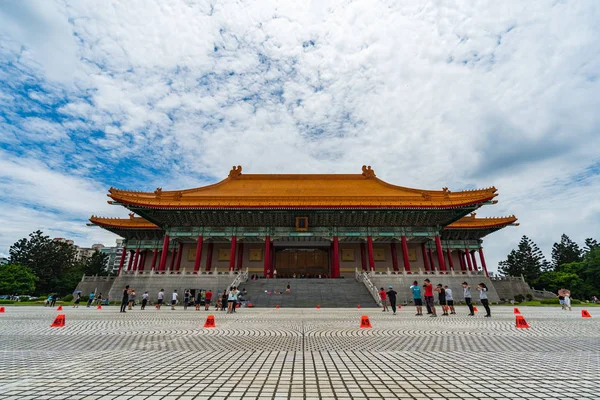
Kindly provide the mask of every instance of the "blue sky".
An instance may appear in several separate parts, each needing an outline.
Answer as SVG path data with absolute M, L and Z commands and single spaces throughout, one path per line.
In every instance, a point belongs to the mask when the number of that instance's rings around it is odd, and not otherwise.
M 381 1 L 256 2 L 159 0 L 133 1 L 41 1 L 0 2 L 0 253 L 33 230 L 41 229 L 51 236 L 69 237 L 81 245 L 114 243 L 115 235 L 84 226 L 89 215 L 126 216 L 126 211 L 105 203 L 109 186 L 140 190 L 189 188 L 225 178 L 232 165 L 242 165 L 246 173 L 359 173 L 363 164 L 372 165 L 379 177 L 394 184 L 421 188 L 454 190 L 495 185 L 499 190 L 499 205 L 481 208 L 479 216 L 517 214 L 522 225 L 491 235 L 484 244 L 491 270 L 526 233 L 547 253 L 563 231 L 579 242 L 600 232 L 600 100 L 600 8 L 596 1 L 462 2 L 458 6 L 436 1 L 393 2 Z

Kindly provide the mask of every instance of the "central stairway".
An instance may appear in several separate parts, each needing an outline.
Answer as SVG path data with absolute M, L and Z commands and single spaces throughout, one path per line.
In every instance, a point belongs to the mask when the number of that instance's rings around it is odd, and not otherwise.
M 250 280 L 239 285 L 241 289 L 246 289 L 247 293 L 246 299 L 250 301 L 254 307 L 268 308 L 277 306 L 292 308 L 313 308 L 319 305 L 324 308 L 354 308 L 360 304 L 361 308 L 367 307 L 369 308 L 378 307 L 373 298 L 363 284 L 352 279 L 261 279 L 253 281 Z M 285 294 L 286 287 L 289 282 L 292 291 L 289 295 Z

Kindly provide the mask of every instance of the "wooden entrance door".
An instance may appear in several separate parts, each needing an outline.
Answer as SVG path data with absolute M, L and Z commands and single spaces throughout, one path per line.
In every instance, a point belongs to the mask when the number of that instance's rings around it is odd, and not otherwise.
M 329 262 L 328 251 L 315 248 L 309 249 L 302 249 L 290 248 L 276 251 L 275 266 L 280 277 L 292 277 L 294 273 L 298 276 L 304 275 L 305 276 L 316 277 L 320 276 L 329 275 Z

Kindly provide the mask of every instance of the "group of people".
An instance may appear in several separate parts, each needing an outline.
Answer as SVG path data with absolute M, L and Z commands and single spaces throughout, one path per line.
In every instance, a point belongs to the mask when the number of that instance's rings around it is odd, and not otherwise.
M 241 291 L 236 287 L 231 287 L 228 289 L 217 291 L 215 309 L 217 311 L 223 311 L 227 310 L 227 313 L 234 313 L 239 306 L 243 301 L 247 293 L 245 289 Z M 184 310 L 191 306 L 195 306 L 195 310 L 200 310 L 203 306 L 205 311 L 208 311 L 212 303 L 213 297 L 213 291 L 200 289 L 196 300 L 189 289 L 184 290 L 184 296 L 183 300 Z M 135 290 L 131 288 L 127 285 L 123 290 L 123 294 L 120 312 L 125 314 L 127 307 L 130 311 L 135 304 L 136 297 Z M 157 302 L 156 307 L 159 311 L 165 301 L 165 291 L 161 288 L 157 295 Z M 174 289 L 171 295 L 171 310 L 175 310 L 175 306 L 179 303 L 179 293 Z M 142 296 L 141 310 L 144 310 L 149 301 L 149 295 L 147 290 Z
M 562 310 L 567 310 L 567 308 L 570 312 L 572 310 L 571 305 L 571 294 L 569 290 L 567 289 L 559 289 L 558 292 L 558 297 Z
M 434 292 L 437 292 L 439 305 L 442 311 L 442 316 L 448 316 L 456 313 L 454 305 L 454 299 L 452 290 L 446 285 L 438 284 L 435 288 L 429 279 L 425 279 L 422 286 L 419 286 L 418 282 L 414 281 L 410 288 L 417 311 L 416 316 L 422 316 L 423 300 L 428 314 L 432 317 L 437 317 L 437 312 L 434 299 Z M 396 299 L 397 293 L 391 285 L 386 292 L 383 287 L 380 288 L 379 295 L 381 299 L 383 308 L 383 312 L 389 311 L 388 306 L 388 302 L 394 315 L 396 314 Z M 479 283 L 476 288 L 479 293 L 479 298 L 486 311 L 485 317 L 491 317 L 491 312 L 487 295 L 488 287 L 483 283 Z M 463 296 L 469 310 L 469 316 L 474 316 L 474 309 L 472 301 L 471 288 L 467 282 L 462 282 Z

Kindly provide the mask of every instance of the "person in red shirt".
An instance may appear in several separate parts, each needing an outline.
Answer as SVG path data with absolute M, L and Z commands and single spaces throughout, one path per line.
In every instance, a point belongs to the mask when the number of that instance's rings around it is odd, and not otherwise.
M 431 308 L 432 313 L 431 317 L 437 317 L 436 310 L 434 305 L 433 286 L 428 278 L 424 280 L 424 285 L 425 291 L 424 296 L 427 307 L 427 308 Z
M 211 303 L 212 295 L 212 291 L 210 290 L 208 290 L 205 295 L 205 310 L 208 311 Z
M 382 312 L 388 311 L 387 299 L 387 295 L 386 292 L 383 287 L 381 287 L 379 293 L 379 295 L 381 299 L 383 308 Z

